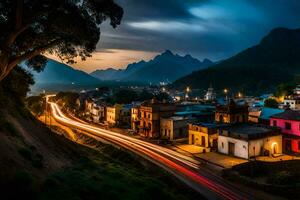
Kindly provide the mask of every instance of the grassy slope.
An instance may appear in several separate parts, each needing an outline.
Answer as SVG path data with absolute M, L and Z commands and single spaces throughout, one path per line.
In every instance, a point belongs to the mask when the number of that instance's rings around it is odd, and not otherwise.
M 199 195 L 184 186 L 171 176 L 149 163 L 142 161 L 135 156 L 107 145 L 98 144 L 98 151 L 75 144 L 60 136 L 54 134 L 25 112 L 21 115 L 17 113 L 10 115 L 7 111 L 2 109 L 0 119 L 0 189 L 2 199 L 14 199 L 18 197 L 34 199 L 195 199 L 193 198 L 202 199 Z

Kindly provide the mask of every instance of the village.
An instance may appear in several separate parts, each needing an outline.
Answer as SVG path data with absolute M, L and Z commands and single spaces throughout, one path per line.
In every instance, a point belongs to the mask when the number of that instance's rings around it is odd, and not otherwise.
M 112 95 L 110 90 L 106 90 L 99 95 L 99 89 L 91 91 L 83 91 L 74 99 L 76 108 L 68 110 L 81 119 L 94 125 L 162 145 L 184 154 L 190 154 L 208 162 L 226 168 L 254 160 L 260 160 L 268 162 L 297 159 L 300 152 L 300 87 L 295 88 L 293 94 L 283 98 L 276 108 L 265 106 L 264 102 L 273 99 L 280 100 L 270 94 L 257 97 L 244 96 L 240 93 L 229 95 L 229 89 L 224 89 L 222 96 L 218 98 L 214 90 L 210 85 L 203 98 L 192 96 L 192 90 L 188 88 L 180 94 L 172 92 L 163 86 L 150 91 L 152 93 L 158 93 L 162 92 L 170 96 L 166 99 L 159 99 L 155 97 L 142 101 L 136 101 L 129 104 L 107 103 L 106 98 Z M 63 105 L 64 103 L 58 100 Z

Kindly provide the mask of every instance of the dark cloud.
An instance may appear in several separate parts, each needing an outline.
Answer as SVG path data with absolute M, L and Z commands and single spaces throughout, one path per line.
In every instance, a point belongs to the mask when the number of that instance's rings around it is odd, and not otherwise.
M 102 36 L 99 48 L 104 49 L 122 49 L 139 50 L 152 52 L 161 51 L 165 49 L 170 49 L 178 53 L 188 53 L 200 58 L 208 57 L 214 59 L 222 59 L 230 56 L 245 48 L 255 44 L 272 29 L 276 27 L 281 27 L 296 28 L 300 26 L 300 0 L 294 0 L 212 0 L 116 0 L 124 9 L 125 13 L 123 22 L 121 26 L 114 30 L 106 23 L 102 28 Z

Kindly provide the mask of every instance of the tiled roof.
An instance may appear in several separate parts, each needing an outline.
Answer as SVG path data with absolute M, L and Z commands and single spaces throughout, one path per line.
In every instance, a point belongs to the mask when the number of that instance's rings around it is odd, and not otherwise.
M 270 117 L 273 118 L 282 119 L 289 120 L 300 121 L 300 112 L 298 111 L 287 109 L 289 110 L 287 110 L 282 113 L 276 114 Z

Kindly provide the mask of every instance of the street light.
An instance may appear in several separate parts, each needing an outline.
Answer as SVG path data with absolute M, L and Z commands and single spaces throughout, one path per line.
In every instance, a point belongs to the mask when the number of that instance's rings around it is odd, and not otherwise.
M 223 91 L 225 95 L 226 101 L 228 99 L 227 95 L 228 93 L 228 89 L 226 87 Z
M 243 96 L 242 93 L 239 92 L 238 95 L 239 99 L 240 98 Z
M 190 87 L 187 87 L 186 90 L 187 93 L 191 92 L 190 91 Z

